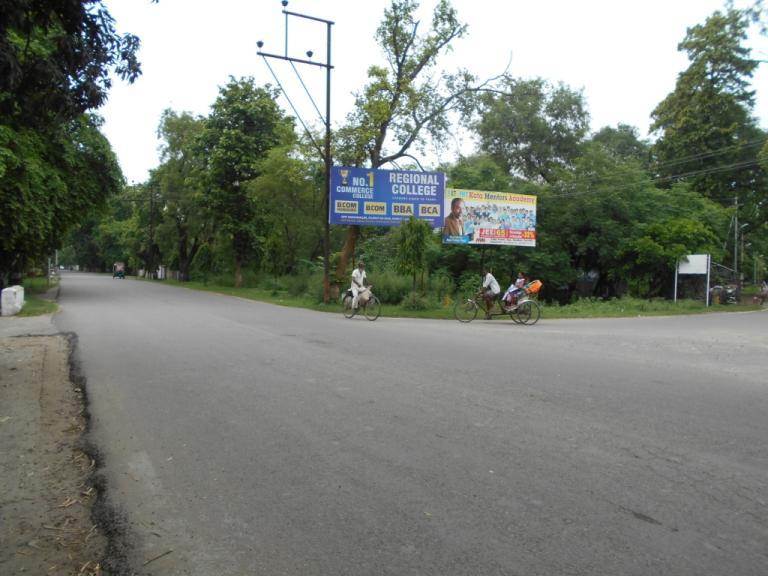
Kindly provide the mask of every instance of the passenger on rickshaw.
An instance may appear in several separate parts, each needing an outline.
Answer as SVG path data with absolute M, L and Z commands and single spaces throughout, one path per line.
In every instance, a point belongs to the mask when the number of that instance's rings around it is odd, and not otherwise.
M 527 281 L 522 271 L 520 271 L 516 279 L 509 287 L 504 294 L 502 300 L 504 308 L 508 308 L 516 304 L 521 292 L 522 292 Z

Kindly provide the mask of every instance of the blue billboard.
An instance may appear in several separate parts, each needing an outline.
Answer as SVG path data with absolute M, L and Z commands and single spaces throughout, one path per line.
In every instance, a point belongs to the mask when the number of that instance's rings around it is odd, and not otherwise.
M 398 225 L 412 216 L 429 222 L 433 228 L 441 228 L 445 186 L 445 174 L 437 172 L 421 172 L 401 170 L 387 170 L 337 166 L 332 168 L 330 197 L 329 220 L 331 224 L 351 225 L 388 226 Z

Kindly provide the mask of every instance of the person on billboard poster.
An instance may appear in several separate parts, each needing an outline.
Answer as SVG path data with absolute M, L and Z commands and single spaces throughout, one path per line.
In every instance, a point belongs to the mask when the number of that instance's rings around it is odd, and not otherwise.
M 453 198 L 451 202 L 450 213 L 444 220 L 443 233 L 444 237 L 464 236 L 464 228 L 462 215 L 464 206 L 464 201 L 460 198 Z

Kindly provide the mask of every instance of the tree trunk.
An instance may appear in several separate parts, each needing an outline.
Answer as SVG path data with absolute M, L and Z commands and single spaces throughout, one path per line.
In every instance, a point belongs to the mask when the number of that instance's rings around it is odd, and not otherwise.
M 337 282 L 343 282 L 346 278 L 346 272 L 347 266 L 354 253 L 360 230 L 359 225 L 353 225 L 348 228 L 347 235 L 336 270 L 336 276 Z
M 240 254 L 236 253 L 235 258 L 235 288 L 239 288 L 242 287 L 242 280 L 243 282 L 242 273 L 242 259 Z
M 181 227 L 178 227 L 179 238 L 178 245 L 179 280 L 185 282 L 189 280 L 188 276 L 189 272 L 189 265 L 190 259 L 188 253 L 188 240 L 186 230 Z

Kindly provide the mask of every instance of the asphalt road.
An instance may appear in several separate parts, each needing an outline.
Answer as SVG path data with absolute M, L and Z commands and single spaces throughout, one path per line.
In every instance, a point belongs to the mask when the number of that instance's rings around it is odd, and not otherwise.
M 246 575 L 483 575 L 766 575 L 768 564 L 768 313 L 724 314 L 685 317 L 555 321 L 545 319 L 527 329 L 499 319 L 465 325 L 450 321 L 357 318 L 286 308 L 156 284 L 85 274 L 64 275 L 57 328 L 77 333 L 94 416 L 94 436 L 104 452 L 111 498 L 127 512 L 136 574 Z M 143 563 L 169 550 L 174 551 L 142 567 Z

